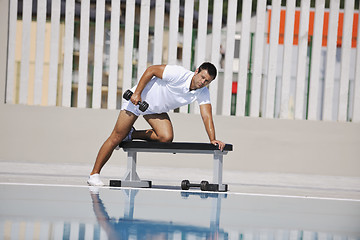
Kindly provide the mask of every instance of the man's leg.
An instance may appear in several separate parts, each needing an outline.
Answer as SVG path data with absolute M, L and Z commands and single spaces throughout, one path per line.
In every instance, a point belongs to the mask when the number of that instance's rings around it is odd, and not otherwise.
M 101 169 L 106 163 L 112 154 L 113 151 L 121 142 L 127 135 L 131 129 L 131 128 L 138 117 L 130 112 L 125 110 L 121 110 L 118 117 L 116 124 L 110 136 L 104 143 L 100 149 L 97 156 L 93 169 L 90 175 L 96 174 L 100 173 Z
M 134 139 L 138 139 L 150 141 L 167 142 L 172 142 L 174 134 L 173 133 L 173 127 L 170 119 L 167 113 L 162 113 L 160 114 L 156 114 L 144 115 L 144 119 L 149 123 L 152 128 L 153 129 L 145 130 L 137 130 L 133 132 L 132 137 Z

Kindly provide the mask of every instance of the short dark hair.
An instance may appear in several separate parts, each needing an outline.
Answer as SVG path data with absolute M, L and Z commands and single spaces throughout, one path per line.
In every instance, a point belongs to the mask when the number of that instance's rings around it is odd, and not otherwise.
M 201 72 L 201 70 L 207 70 L 209 74 L 209 75 L 213 77 L 213 79 L 215 79 L 217 75 L 217 71 L 216 67 L 211 63 L 209 62 L 206 62 L 202 63 L 199 67 L 199 72 Z

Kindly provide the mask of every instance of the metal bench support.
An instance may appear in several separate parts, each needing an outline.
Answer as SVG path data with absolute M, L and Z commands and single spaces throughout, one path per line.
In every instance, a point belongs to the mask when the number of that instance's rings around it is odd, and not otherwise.
M 110 180 L 110 186 L 124 187 L 147 188 L 152 187 L 152 181 L 147 181 L 141 180 L 137 173 L 137 152 L 142 152 L 175 153 L 207 154 L 213 154 L 213 183 L 212 183 L 214 191 L 220 191 L 222 192 L 227 191 L 227 185 L 222 183 L 223 173 L 223 156 L 227 154 L 228 151 L 232 151 L 232 145 L 227 145 L 227 148 L 223 151 L 217 150 L 214 145 L 208 144 L 186 143 L 157 143 L 135 142 L 131 142 L 121 146 L 126 153 L 127 151 L 127 171 L 122 180 Z
M 135 151 L 129 151 L 127 155 L 127 171 L 123 178 L 121 182 L 121 186 L 123 187 L 127 187 L 146 188 L 150 188 L 152 184 L 151 185 L 151 181 L 142 181 L 139 177 L 136 170 L 137 162 L 137 152 Z
M 222 183 L 223 167 L 223 154 L 218 154 L 220 153 L 215 152 L 213 156 L 213 182 L 214 184 L 218 184 L 218 191 L 227 191 L 227 186 Z

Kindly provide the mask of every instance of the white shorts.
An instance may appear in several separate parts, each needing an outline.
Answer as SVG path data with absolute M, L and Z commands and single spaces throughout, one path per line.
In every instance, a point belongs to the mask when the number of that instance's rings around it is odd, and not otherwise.
M 133 114 L 137 116 L 141 115 L 158 114 L 160 113 L 151 112 L 148 108 L 145 112 L 143 112 L 140 110 L 139 109 L 139 105 L 135 105 L 130 101 L 123 99 L 122 103 L 121 110 L 126 110 L 133 113 Z

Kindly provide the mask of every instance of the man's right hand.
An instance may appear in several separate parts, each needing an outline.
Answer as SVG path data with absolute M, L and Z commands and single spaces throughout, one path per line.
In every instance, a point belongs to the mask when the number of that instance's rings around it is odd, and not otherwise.
M 132 95 L 130 99 L 130 100 L 134 105 L 138 105 L 140 101 L 141 102 L 142 101 L 141 96 L 141 94 L 139 94 L 135 91 Z

